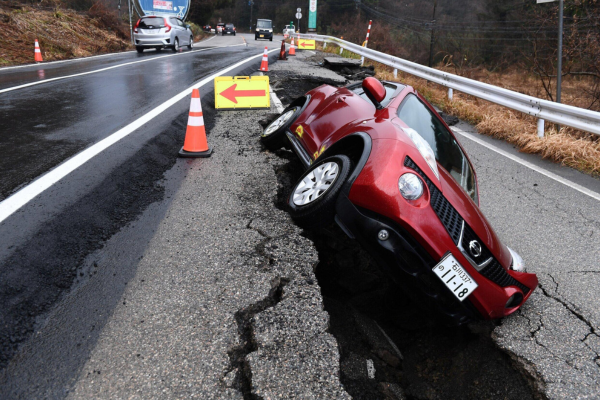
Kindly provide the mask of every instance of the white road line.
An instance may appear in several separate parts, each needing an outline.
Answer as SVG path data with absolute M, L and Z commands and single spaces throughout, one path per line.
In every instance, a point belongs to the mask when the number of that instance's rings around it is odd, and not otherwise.
M 269 85 L 270 90 L 271 100 L 274 104 L 277 112 L 280 113 L 282 113 L 284 109 L 284 108 L 280 100 L 276 94 L 273 90 L 271 86 Z
M 247 58 L 206 78 L 186 89 L 128 125 L 72 157 L 29 184 L 0 203 L 0 223 L 37 196 L 101 152 L 130 134 L 162 113 L 182 99 L 190 95 L 193 89 L 201 87 L 209 83 L 216 77 L 226 73 L 256 58 L 262 57 L 262 51 L 261 53 Z M 268 52 L 271 53 L 279 50 L 275 49 Z
M 29 67 L 33 67 L 42 68 L 48 65 L 52 65 L 62 63 L 81 61 L 86 61 L 92 59 L 114 55 L 126 54 L 136 52 L 134 51 L 125 51 L 127 52 L 110 53 L 92 56 L 72 59 L 52 61 L 48 62 L 44 62 L 39 64 L 27 64 L 23 65 L 15 66 L 4 67 L 0 68 L 0 73 L 7 70 L 23 68 Z
M 453 131 L 487 148 L 516 162 L 547 177 L 567 186 L 581 193 L 600 201 L 600 194 L 559 176 L 520 158 L 496 147 L 478 138 L 474 135 L 466 132 L 459 128 L 452 128 Z
M 98 55 L 71 59 L 46 62 L 39 64 L 26 64 L 17 66 L 1 67 L 0 69 L 0 73 L 7 70 L 23 68 L 30 67 L 34 67 L 43 68 L 44 66 L 70 62 L 86 61 L 92 59 L 114 55 L 118 55 L 137 52 L 135 50 L 133 51 L 127 51 L 123 52 L 109 53 Z M 196 44 L 208 41 L 215 38 L 213 37 L 203 41 L 193 42 Z
M 97 73 L 122 67 L 135 64 L 149 62 L 169 57 L 180 56 L 192 54 L 196 52 L 208 51 L 216 48 L 227 47 L 231 47 L 242 46 L 240 45 L 229 45 L 227 46 L 221 46 L 204 49 L 195 50 L 178 53 L 145 59 L 116 65 L 91 71 L 70 75 L 42 80 L 29 83 L 21 85 L 0 90 L 0 94 L 3 93 L 25 88 L 50 82 Z

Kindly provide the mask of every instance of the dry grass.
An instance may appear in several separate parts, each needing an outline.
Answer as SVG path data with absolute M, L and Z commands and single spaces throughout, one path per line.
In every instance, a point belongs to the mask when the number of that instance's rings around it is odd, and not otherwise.
M 439 107 L 446 113 L 455 116 L 476 126 L 479 133 L 502 139 L 516 146 L 520 151 L 540 155 L 545 158 L 595 176 L 600 176 L 600 137 L 569 128 L 562 128 L 557 132 L 554 124 L 546 123 L 545 138 L 539 138 L 537 134 L 536 119 L 532 117 L 456 91 L 451 102 L 447 98 L 447 88 L 398 71 L 398 79 L 393 78 L 393 69 L 382 64 L 366 62 L 375 66 L 377 79 L 401 82 L 413 86 L 429 101 Z M 493 73 L 482 69 L 469 71 L 464 76 L 538 97 L 545 97 L 542 89 L 536 86 L 535 79 L 517 71 L 502 73 Z M 578 95 L 587 81 L 574 79 L 566 82 L 563 88 L 563 101 L 568 104 L 579 106 L 585 106 Z M 339 47 L 330 45 L 324 51 L 339 54 Z
M 124 26 L 122 22 L 99 6 L 90 10 L 90 15 L 83 15 L 70 10 L 60 9 L 46 10 L 24 6 L 17 8 L 1 5 L 0 10 L 0 66 L 23 64 L 34 62 L 34 44 L 35 38 L 39 41 L 44 61 L 49 61 L 88 56 L 92 55 L 125 50 L 131 48 L 128 37 L 128 26 Z

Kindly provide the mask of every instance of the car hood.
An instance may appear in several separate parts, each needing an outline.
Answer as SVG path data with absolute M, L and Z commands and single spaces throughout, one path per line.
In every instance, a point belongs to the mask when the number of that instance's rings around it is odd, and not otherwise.
M 397 146 L 385 146 L 395 153 L 401 153 L 393 155 L 390 153 L 389 157 L 400 157 L 403 161 L 408 156 L 426 176 L 441 193 L 494 256 L 503 266 L 507 267 L 511 264 L 512 257 L 507 247 L 502 243 L 489 222 L 482 212 L 479 207 L 447 171 L 438 163 L 439 179 L 435 175 L 413 142 L 399 125 L 390 122 L 381 124 L 377 130 L 371 134 L 373 140 L 384 140 L 397 143 Z

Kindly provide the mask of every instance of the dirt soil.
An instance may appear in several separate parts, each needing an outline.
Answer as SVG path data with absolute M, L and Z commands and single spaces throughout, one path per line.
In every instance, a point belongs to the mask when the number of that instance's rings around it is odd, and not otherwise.
M 129 50 L 133 48 L 129 42 L 128 26 L 116 19 L 116 15 L 106 14 L 105 10 L 92 9 L 89 13 L 79 13 L 72 10 L 59 8 L 53 9 L 45 9 L 2 2 L 0 6 L 0 66 L 16 65 L 34 62 L 34 41 L 38 39 L 44 61 L 50 61 L 89 56 L 99 54 Z

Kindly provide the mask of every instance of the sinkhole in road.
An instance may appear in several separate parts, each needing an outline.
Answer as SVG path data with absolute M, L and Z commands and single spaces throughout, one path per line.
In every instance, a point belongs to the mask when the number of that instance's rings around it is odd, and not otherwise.
M 370 256 L 336 226 L 332 225 L 318 231 L 305 231 L 305 235 L 312 240 L 319 254 L 319 262 L 315 271 L 324 300 L 324 306 L 330 317 L 330 332 L 337 338 L 340 354 L 340 380 L 349 394 L 355 399 L 471 399 L 499 398 L 504 399 L 533 399 L 534 395 L 527 381 L 512 364 L 510 358 L 495 346 L 490 336 L 496 323 L 487 321 L 459 327 L 448 327 L 425 310 L 416 306 L 377 266 Z M 294 154 L 286 150 L 281 150 L 276 153 L 288 161 L 276 170 L 279 186 L 277 206 L 285 211 L 288 196 L 292 187 L 303 173 L 303 167 Z

